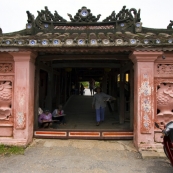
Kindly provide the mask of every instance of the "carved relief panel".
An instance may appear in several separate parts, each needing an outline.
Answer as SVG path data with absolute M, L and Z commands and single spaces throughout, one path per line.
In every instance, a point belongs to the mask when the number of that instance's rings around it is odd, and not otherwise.
M 14 71 L 13 67 L 13 63 L 0 63 L 0 73 L 10 73 L 14 72 L 13 69 Z
M 156 115 L 160 115 L 169 114 L 173 115 L 173 111 L 172 113 L 173 107 L 173 84 L 165 83 L 166 84 L 162 84 L 164 83 L 160 84 L 159 89 L 157 91 L 157 108 L 158 108 L 160 112 Z
M 25 98 L 26 94 L 25 87 L 18 87 L 16 93 L 17 109 L 15 110 L 17 110 L 15 118 L 16 122 L 15 120 L 16 125 L 16 129 L 24 129 L 26 124 L 26 115 L 25 110 L 26 112 L 25 108 L 26 100 Z
M 10 73 L 14 73 L 14 63 L 9 61 L 7 62 L 2 62 L 1 60 L 0 67 L 0 122 L 4 121 L 3 122 L 3 124 L 5 119 L 6 123 L 9 122 L 9 121 L 12 116 L 12 102 L 13 96 L 12 98 L 13 92 L 13 75 L 7 75 Z M 11 121 L 13 121 L 12 118 Z
M 25 129 L 26 125 L 26 83 L 27 85 L 26 77 L 27 79 L 26 74 L 27 76 L 26 68 L 21 67 L 19 66 L 15 75 L 16 75 L 15 92 L 15 128 L 18 129 Z
M 147 68 L 142 68 L 141 71 L 140 81 L 141 85 L 139 89 L 140 99 L 140 104 L 141 122 L 141 133 L 151 133 L 152 123 L 152 107 L 153 103 L 152 102 L 152 94 L 151 77 L 151 69 Z
M 0 76 L 0 122 L 1 122 L 5 120 L 6 122 L 9 121 L 12 116 L 12 109 L 13 93 L 13 81 L 14 77 L 12 76 L 6 76 L 2 75 L 4 76 Z M 12 119 L 11 121 L 13 121 Z
M 173 77 L 173 64 L 166 64 L 156 63 L 155 66 L 155 77 Z
M 12 111 L 11 107 L 12 103 L 12 82 L 10 81 L 1 81 L 0 79 L 0 120 L 9 120 L 10 116 L 12 115 Z
M 157 91 L 156 96 L 156 106 L 157 110 L 156 121 L 167 123 L 173 120 L 173 79 L 169 79 L 157 78 L 155 80 L 155 87 Z

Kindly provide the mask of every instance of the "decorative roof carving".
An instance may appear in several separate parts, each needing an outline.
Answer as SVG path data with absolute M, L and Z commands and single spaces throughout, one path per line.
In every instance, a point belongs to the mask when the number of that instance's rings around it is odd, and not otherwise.
M 113 11 L 110 16 L 109 16 L 105 19 L 102 21 L 105 22 L 116 21 L 116 15 L 115 11 Z
M 123 6 L 122 10 L 116 15 L 115 11 L 112 12 L 112 14 L 102 21 L 105 22 L 113 22 L 118 21 L 129 20 L 129 19 L 136 22 L 140 22 L 141 18 L 140 17 L 140 8 L 137 13 L 137 10 L 134 8 L 129 9 L 131 10 L 127 9 L 126 10 L 126 6 Z
M 28 17 L 28 21 L 27 19 L 28 23 L 34 23 L 35 18 L 34 15 L 33 15 L 28 11 L 26 11 Z
M 2 35 L 2 29 L 0 27 L 0 35 Z
M 85 8 L 87 7 L 82 7 L 82 8 L 78 10 L 78 11 L 74 17 L 74 19 L 71 14 L 67 14 L 72 22 L 97 22 L 99 19 L 101 15 L 100 14 L 96 16 L 98 17 L 93 16 L 90 9 Z
M 70 18 L 71 22 L 68 22 L 63 18 L 55 11 L 53 15 L 46 6 L 44 10 L 38 11 L 38 15 L 36 17 L 28 11 L 26 12 L 28 17 L 28 22 L 26 25 L 26 29 L 17 32 L 2 34 L 1 29 L 0 30 L 0 47 L 0 51 L 8 51 L 4 49 L 7 48 L 9 50 L 12 46 L 20 48 L 25 47 L 43 47 L 50 46 L 48 47 L 79 46 L 112 46 L 116 46 L 124 47 L 122 46 L 138 47 L 138 49 L 153 47 L 166 47 L 172 50 L 173 40 L 173 36 L 172 31 L 173 21 L 170 21 L 170 23 L 166 29 L 158 29 L 142 27 L 140 15 L 140 9 L 137 11 L 135 8 L 127 9 L 124 5 L 120 12 L 116 14 L 114 10 L 111 15 L 102 21 L 98 21 L 101 15 L 93 16 L 90 9 L 83 7 L 79 9 L 75 16 L 68 14 Z M 81 33 L 85 33 L 85 37 L 82 36 Z
M 35 19 L 34 17 L 28 10 L 27 12 L 28 18 L 28 22 L 26 25 L 26 30 L 25 34 L 28 35 L 35 35 L 40 32 L 49 33 L 54 33 L 58 31 L 56 30 L 60 30 L 61 33 L 64 30 L 104 30 L 117 31 L 121 31 L 125 32 L 126 31 L 130 32 L 139 33 L 142 31 L 142 23 L 140 23 L 140 10 L 137 11 L 136 9 L 132 8 L 130 10 L 125 8 L 127 7 L 125 6 L 124 5 L 122 9 L 117 15 L 114 10 L 113 13 L 101 22 L 97 21 L 99 20 L 101 15 L 99 14 L 95 17 L 91 12 L 91 10 L 86 7 L 81 7 L 83 8 L 79 9 L 75 16 L 70 15 L 72 14 L 67 14 L 71 20 L 72 21 L 68 22 L 55 11 L 53 15 L 48 9 L 48 7 L 45 7 L 45 10 L 38 11 L 38 15 Z
M 114 26 L 112 25 L 104 25 L 102 26 L 55 26 L 54 29 L 70 30 L 79 30 L 77 31 L 84 30 L 98 30 L 102 29 L 100 30 L 114 29 Z
M 173 27 L 172 27 L 173 25 L 173 21 L 171 20 L 170 19 L 170 23 L 167 27 L 167 29 L 173 29 Z
M 43 29 L 45 28 L 44 24 L 48 23 L 47 22 L 51 23 L 52 22 L 57 22 L 55 23 L 62 22 L 60 23 L 65 22 L 67 21 L 56 12 L 58 11 L 55 11 L 54 16 L 48 9 L 48 7 L 45 7 L 45 10 L 37 11 L 38 13 L 38 15 L 34 21 L 34 16 L 28 11 L 27 10 L 28 20 L 27 19 L 28 23 L 33 23 L 35 22 L 37 28 Z

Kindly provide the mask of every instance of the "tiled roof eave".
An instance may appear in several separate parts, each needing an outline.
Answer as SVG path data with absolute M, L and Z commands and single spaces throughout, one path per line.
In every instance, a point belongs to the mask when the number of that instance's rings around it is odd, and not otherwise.
M 38 47 L 113 47 L 140 47 L 144 48 L 157 47 L 169 47 L 173 46 L 173 36 L 172 34 L 162 33 L 155 34 L 150 32 L 146 33 L 136 33 L 136 34 L 129 32 L 123 32 L 125 33 L 120 32 L 112 33 L 114 32 L 96 33 L 80 33 L 82 34 L 74 33 L 67 33 L 61 34 L 59 33 L 55 34 L 51 33 L 47 33 L 45 34 L 41 32 L 36 35 L 26 35 L 24 36 L 20 35 L 10 36 L 4 35 L 0 36 L 0 47 L 31 47 L 29 48 Z
M 37 43 L 32 45 L 29 43 L 21 44 L 15 43 L 17 44 L 0 44 L 0 47 L 3 48 L 32 48 L 30 49 L 35 48 L 60 48 L 64 47 L 69 48 L 74 48 L 72 47 L 80 48 L 85 47 L 85 48 L 89 47 L 91 48 L 112 47 L 123 47 L 140 48 L 148 49 L 157 48 L 162 48 L 172 49 L 173 47 L 173 43 L 151 44 L 139 43 L 135 43 L 133 44 L 129 42 L 121 43 L 123 44 L 118 44 L 115 42 L 106 43 L 106 44 L 102 42 L 100 43 L 95 44 L 97 45 L 93 45 L 90 43 L 85 43 L 81 45 L 77 44 L 79 43 L 68 44 L 64 42 L 62 44 L 62 41 L 59 45 L 55 45 L 51 43 L 49 43 L 44 45 L 41 43 L 35 42 Z
M 87 46 L 79 47 L 69 47 L 71 46 L 65 47 L 67 46 L 61 47 L 51 47 L 39 46 L 41 47 L 33 46 L 22 46 L 20 47 L 16 46 L 12 47 L 8 46 L 0 46 L 0 52 L 4 52 L 25 51 L 31 51 L 40 52 L 38 51 L 45 52 L 51 52 L 68 53 L 72 53 L 74 52 L 79 53 L 82 51 L 83 53 L 83 51 L 87 53 L 95 51 L 98 53 L 107 53 L 120 52 L 124 52 L 141 51 L 155 51 L 153 52 L 160 51 L 173 51 L 173 46 L 163 46 L 159 45 L 161 46 L 144 47 L 140 46 L 137 47 L 133 46 L 106 46 L 91 47 Z

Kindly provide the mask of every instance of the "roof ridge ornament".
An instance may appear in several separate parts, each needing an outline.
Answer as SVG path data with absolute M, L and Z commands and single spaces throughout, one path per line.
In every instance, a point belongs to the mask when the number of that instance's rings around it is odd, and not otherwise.
M 172 25 L 173 27 L 173 21 L 171 19 L 170 22 L 168 26 L 167 25 L 167 29 L 173 29 Z
M 57 12 L 56 10 L 54 14 L 53 14 L 49 11 L 47 6 L 45 6 L 45 10 L 37 11 L 38 13 L 38 15 L 35 20 L 34 16 L 35 15 L 33 15 L 28 11 L 26 12 L 28 16 L 28 24 L 32 24 L 33 25 L 35 24 L 37 28 L 42 29 L 46 28 L 47 25 L 43 25 L 46 24 L 48 21 L 49 23 L 53 22 L 57 22 L 61 23 L 63 22 L 67 22 L 66 20 L 57 13 Z
M 28 23 L 34 23 L 35 18 L 33 14 L 32 14 L 28 11 L 26 11 L 28 17 L 28 21 L 27 19 Z
M 127 9 L 126 10 L 126 6 L 123 6 L 122 10 L 116 15 L 115 11 L 112 12 L 112 14 L 102 21 L 105 22 L 114 22 L 118 21 L 129 20 L 129 19 L 134 21 L 135 22 L 140 22 L 141 18 L 140 17 L 140 8 L 137 13 L 137 10 L 134 8 L 129 9 L 131 10 Z M 133 11 L 133 15 L 132 13 Z
M 116 20 L 116 15 L 115 11 L 113 11 L 110 16 L 106 17 L 107 18 L 102 21 L 103 22 L 117 21 Z
M 0 29 L 0 37 L 2 34 L 3 33 L 1 27 Z
M 99 19 L 101 15 L 100 14 L 96 16 L 98 17 L 92 15 L 91 10 L 86 8 L 87 7 L 81 7 L 83 8 L 79 9 L 75 16 L 73 18 L 71 14 L 67 14 L 69 17 L 72 23 L 73 22 L 97 22 Z

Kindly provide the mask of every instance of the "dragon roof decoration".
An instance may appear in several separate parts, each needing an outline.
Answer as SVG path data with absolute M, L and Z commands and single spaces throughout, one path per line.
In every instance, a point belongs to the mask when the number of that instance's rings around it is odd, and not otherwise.
M 101 15 L 94 16 L 91 12 L 91 10 L 86 7 L 79 9 L 75 15 L 67 14 L 71 20 L 68 21 L 58 14 L 56 10 L 53 15 L 46 6 L 44 10 L 38 11 L 38 14 L 36 18 L 28 11 L 26 12 L 28 17 L 26 29 L 12 33 L 8 33 L 4 34 L 0 28 L 0 47 L 33 47 L 61 47 L 88 46 L 92 47 L 103 46 L 135 47 L 143 47 L 147 48 L 160 47 L 169 47 L 172 51 L 173 39 L 173 21 L 170 21 L 170 23 L 167 27 L 167 29 L 158 29 L 142 27 L 142 24 L 140 16 L 140 11 L 133 8 L 128 9 L 124 6 L 117 14 L 113 11 L 110 16 L 106 17 L 103 21 L 99 21 Z
M 102 21 L 99 21 L 101 15 L 99 14 L 95 17 L 91 12 L 91 10 L 86 7 L 82 7 L 81 10 L 80 8 L 74 17 L 70 14 L 67 13 L 70 19 L 70 21 L 68 21 L 59 15 L 56 10 L 53 15 L 48 9 L 48 7 L 45 7 L 45 10 L 38 11 L 38 15 L 35 19 L 34 16 L 28 11 L 27 10 L 28 19 L 28 23 L 26 29 L 28 29 L 32 30 L 31 28 L 35 28 L 36 29 L 32 29 L 35 31 L 34 33 L 41 32 L 38 30 L 42 30 L 45 29 L 50 31 L 56 27 L 57 28 L 62 28 L 56 26 L 97 26 L 114 25 L 114 27 L 118 28 L 122 28 L 125 30 L 129 28 L 129 31 L 133 31 L 131 27 L 136 24 L 134 23 L 140 22 L 140 10 L 137 11 L 136 9 L 132 8 L 130 10 L 125 8 L 127 6 L 123 6 L 122 10 L 116 15 L 114 10 L 111 15 L 106 18 Z M 28 34 L 30 33 L 29 31 Z

